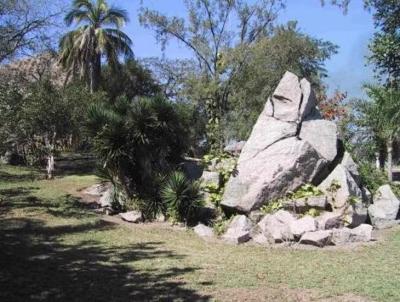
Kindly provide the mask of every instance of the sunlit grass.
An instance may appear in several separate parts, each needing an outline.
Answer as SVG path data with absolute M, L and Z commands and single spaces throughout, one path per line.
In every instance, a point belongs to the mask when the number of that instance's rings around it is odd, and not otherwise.
M 94 263 L 113 267 L 117 263 L 127 269 L 165 278 L 163 282 L 172 281 L 182 283 L 182 287 L 198 293 L 210 294 L 217 300 L 228 301 L 236 297 L 225 295 L 226 291 L 240 290 L 247 293 L 255 292 L 270 299 L 280 301 L 295 300 L 289 290 L 294 289 L 295 293 L 304 292 L 307 298 L 334 297 L 346 294 L 351 294 L 379 301 L 400 301 L 400 292 L 398 288 L 400 281 L 399 263 L 400 255 L 400 230 L 396 229 L 389 231 L 386 239 L 371 245 L 355 249 L 335 250 L 319 249 L 307 250 L 281 249 L 268 249 L 256 246 L 233 246 L 220 243 L 202 241 L 191 231 L 178 230 L 154 224 L 144 225 L 116 225 L 104 227 L 100 221 L 100 217 L 77 203 L 73 196 L 80 189 L 94 183 L 99 180 L 92 175 L 61 177 L 51 181 L 40 179 L 40 173 L 34 172 L 28 169 L 2 166 L 0 170 L 16 176 L 35 174 L 37 178 L 32 180 L 23 178 L 9 181 L 1 177 L 0 190 L 3 211 L 0 219 L 29 219 L 43 224 L 35 234 L 34 238 L 40 243 L 45 240 L 40 230 L 45 227 L 52 231 L 55 227 L 72 228 L 73 232 L 57 231 L 57 236 L 51 239 L 62 245 L 64 249 L 81 249 L 87 247 L 95 248 L 97 254 L 81 254 L 74 255 L 78 260 L 87 257 L 99 257 Z M 142 294 L 151 295 L 145 288 L 157 285 L 151 281 L 146 281 Z M 123 287 L 126 281 L 122 274 L 116 279 Z M 181 272 L 166 276 L 162 273 L 172 270 Z M 19 251 L 24 254 L 15 257 L 25 257 L 30 251 Z M 23 223 L 17 228 L 24 234 Z M 98 286 L 107 286 L 107 275 L 103 283 Z M 8 287 L 3 293 L 14 290 Z M 0 225 L 0 232 L 7 227 Z M 18 273 L 13 266 L 11 272 Z M 40 284 L 44 289 L 47 284 Z M 9 189 L 20 189 L 14 192 Z M 152 256 L 146 254 L 151 252 Z

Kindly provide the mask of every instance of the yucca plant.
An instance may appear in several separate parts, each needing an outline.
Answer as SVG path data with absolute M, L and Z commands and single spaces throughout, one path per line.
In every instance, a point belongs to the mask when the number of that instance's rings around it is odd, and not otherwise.
M 182 172 L 176 171 L 169 176 L 164 185 L 161 192 L 161 196 L 167 207 L 167 213 L 169 217 L 176 221 L 183 222 L 186 224 L 191 223 L 196 210 L 202 203 L 200 191 L 200 184 L 197 182 L 192 182 L 188 180 Z

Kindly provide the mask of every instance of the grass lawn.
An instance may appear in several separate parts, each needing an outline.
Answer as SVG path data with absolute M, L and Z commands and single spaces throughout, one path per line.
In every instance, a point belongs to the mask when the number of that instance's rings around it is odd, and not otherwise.
M 321 249 L 304 250 L 275 248 L 269 249 L 253 246 L 233 246 L 202 241 L 192 232 L 156 224 L 138 225 L 116 224 L 106 220 L 82 206 L 74 195 L 78 189 L 94 184 L 98 179 L 92 175 L 76 175 L 60 176 L 52 181 L 40 180 L 40 172 L 28 169 L 0 165 L 0 301 L 209 301 L 366 301 L 400 301 L 400 229 L 393 229 L 388 232 L 386 239 L 372 245 L 349 250 Z

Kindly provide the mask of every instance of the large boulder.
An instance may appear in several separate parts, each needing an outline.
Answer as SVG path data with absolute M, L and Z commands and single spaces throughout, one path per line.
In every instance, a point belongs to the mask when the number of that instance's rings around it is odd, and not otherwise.
M 331 121 L 319 119 L 315 120 L 311 120 L 303 122 L 301 127 L 300 138 L 310 143 L 313 148 L 317 150 L 323 157 L 329 161 L 333 161 L 336 157 L 338 148 L 337 143 L 337 128 L 336 124 Z
M 317 184 L 322 181 L 321 176 L 325 174 L 328 166 L 337 156 L 337 131 L 334 123 L 320 119 L 316 105 L 315 96 L 308 81 L 304 79 L 301 80 L 295 75 L 287 71 L 272 96 L 267 102 L 263 111 L 257 121 L 248 140 L 245 144 L 238 160 L 237 171 L 231 177 L 226 186 L 221 205 L 239 212 L 249 212 L 256 209 L 271 200 L 282 197 L 289 191 L 294 191 L 307 182 Z
M 398 216 L 399 212 L 400 202 L 394 194 L 391 189 L 389 185 L 379 187 L 374 197 L 374 202 L 368 209 L 369 216 L 373 226 L 379 229 L 386 228 L 394 225 Z
M 315 96 L 308 81 L 304 79 L 300 81 L 296 75 L 290 72 L 286 72 L 274 92 L 268 103 L 268 113 L 277 119 L 288 122 L 301 122 L 305 116 L 307 116 L 316 105 L 316 101 Z
M 230 178 L 226 186 L 223 198 L 222 205 L 229 208 L 233 208 L 239 211 L 245 212 L 249 212 L 260 207 L 267 201 L 284 196 L 289 191 L 294 191 L 304 184 L 312 182 L 315 176 L 326 166 L 327 162 L 310 144 L 303 140 L 299 140 L 295 137 L 291 137 L 277 142 L 266 148 L 258 151 L 260 152 L 250 159 L 245 152 L 245 148 L 239 160 L 237 168 L 238 172 Z

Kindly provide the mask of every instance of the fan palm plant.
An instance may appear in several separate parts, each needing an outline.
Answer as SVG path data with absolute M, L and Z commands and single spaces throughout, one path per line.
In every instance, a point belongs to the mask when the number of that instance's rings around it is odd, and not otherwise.
M 159 97 L 149 98 L 141 98 L 131 101 L 124 97 L 120 97 L 114 103 L 95 103 L 90 107 L 88 129 L 93 137 L 94 149 L 104 168 L 114 183 L 119 185 L 128 199 L 137 198 L 143 201 L 159 201 L 159 188 L 162 176 L 166 174 L 180 163 L 187 146 L 186 141 L 187 133 L 173 103 Z
M 85 79 L 92 93 L 98 88 L 101 71 L 101 62 L 103 56 L 112 68 L 118 67 L 118 56 L 123 55 L 130 57 L 134 56 L 131 48 L 132 40 L 120 29 L 128 20 L 127 11 L 114 7 L 108 6 L 105 0 L 74 0 L 72 8 L 65 17 L 65 23 L 69 26 L 75 23 L 82 25 L 64 35 L 60 41 L 60 64 L 71 74 L 79 74 L 81 78 Z

